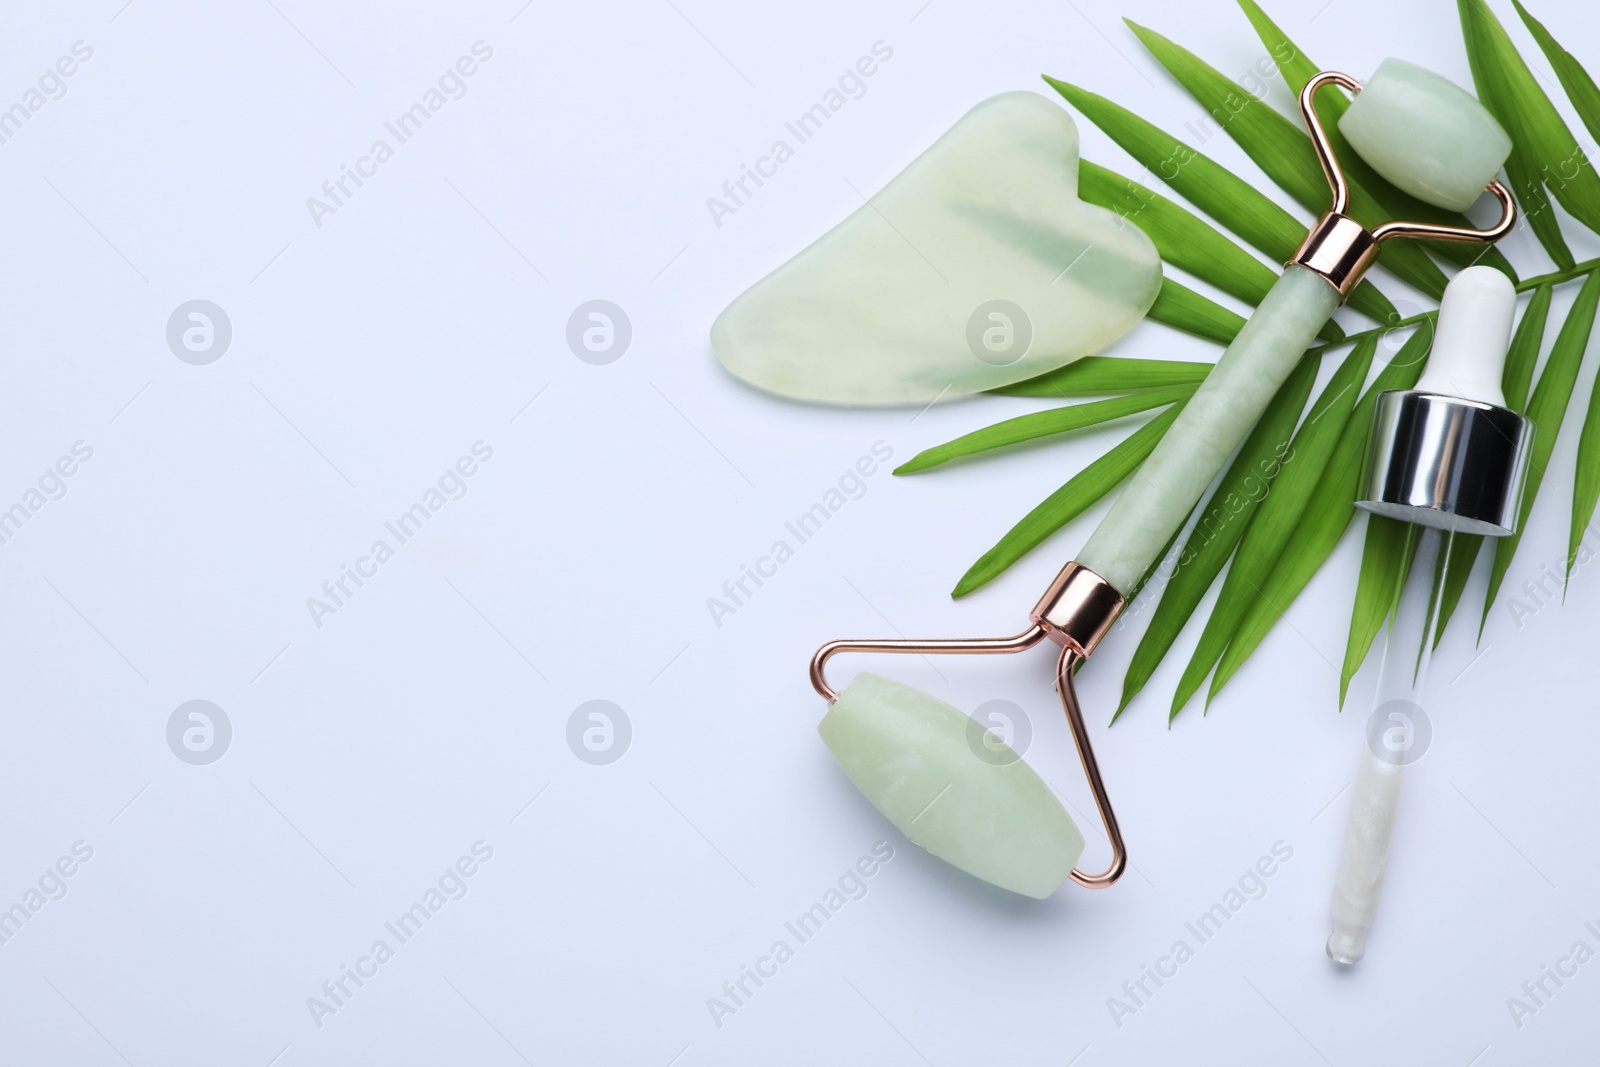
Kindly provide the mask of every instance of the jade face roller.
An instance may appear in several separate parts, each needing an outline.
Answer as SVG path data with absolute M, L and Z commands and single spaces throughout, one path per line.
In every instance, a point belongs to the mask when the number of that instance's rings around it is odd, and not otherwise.
M 1305 85 L 1297 101 L 1332 193 L 1332 208 L 1311 229 L 1301 248 L 1074 560 L 1064 567 L 1031 612 L 1029 627 L 1013 637 L 965 640 L 832 641 L 811 659 L 811 683 L 830 705 L 818 731 L 854 784 L 908 839 L 978 878 L 1029 896 L 1046 897 L 1069 877 L 1082 886 L 1099 889 L 1114 883 L 1126 867 L 1126 850 L 1097 766 L 1072 683 L 1075 667 L 1092 653 L 1225 463 L 1336 308 L 1376 258 L 1382 241 L 1395 237 L 1493 242 L 1511 229 L 1515 209 L 1511 194 L 1493 177 L 1510 151 L 1510 140 L 1475 99 L 1443 78 L 1409 64 L 1388 60 L 1365 87 L 1345 74 L 1322 71 Z M 1096 875 L 1075 868 L 1085 841 L 1047 785 L 1013 753 L 994 761 L 976 758 L 967 740 L 971 720 L 955 708 L 909 687 L 863 673 L 840 693 L 826 681 L 826 664 L 839 653 L 1010 654 L 1029 649 L 1047 639 L 1059 647 L 1057 689 L 1112 849 L 1111 864 Z M 1393 220 L 1369 230 L 1346 214 L 1350 191 L 1312 104 L 1317 91 L 1336 84 L 1356 95 L 1338 126 L 1358 154 L 1396 186 L 1429 203 L 1459 210 L 1486 188 L 1503 206 L 1500 221 L 1483 231 Z
M 1361 960 L 1386 871 L 1390 839 L 1407 769 L 1427 748 L 1427 676 L 1442 600 L 1442 575 L 1457 533 L 1495 537 L 1514 534 L 1534 429 L 1529 421 L 1506 408 L 1500 384 L 1516 300 L 1512 282 L 1491 267 L 1467 267 L 1450 282 L 1443 297 L 1433 350 L 1424 374 L 1413 390 L 1384 392 L 1378 398 L 1359 508 L 1407 523 L 1409 568 L 1391 602 L 1382 664 L 1335 883 L 1327 955 L 1336 962 L 1349 965 Z

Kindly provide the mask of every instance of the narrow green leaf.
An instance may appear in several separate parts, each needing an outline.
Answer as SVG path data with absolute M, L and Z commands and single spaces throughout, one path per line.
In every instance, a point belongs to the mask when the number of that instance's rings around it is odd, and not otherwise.
M 1279 275 L 1187 209 L 1117 173 L 1086 160 L 1080 160 L 1079 197 L 1085 201 L 1113 211 L 1142 229 L 1157 247 L 1163 261 L 1176 266 L 1253 306 L 1259 304 Z
M 1255 307 L 1278 279 L 1278 272 L 1261 262 L 1208 223 L 1180 205 L 1121 175 L 1084 159 L 1080 163 L 1079 194 L 1084 201 L 1114 211 L 1141 229 L 1154 243 L 1164 263 L 1170 264 Z M 1344 333 L 1330 320 L 1319 337 L 1330 342 L 1339 340 Z
M 1331 194 L 1307 132 L 1187 50 L 1152 30 L 1124 20 L 1161 65 L 1165 67 L 1269 178 L 1305 208 L 1319 214 L 1329 209 Z M 1386 245 L 1381 262 L 1390 272 L 1437 300 L 1442 294 L 1447 278 L 1419 247 L 1402 241 Z M 1370 193 L 1346 170 L 1350 194 L 1349 213 L 1373 226 L 1384 214 Z
M 1570 523 L 1568 553 L 1563 584 L 1563 597 L 1577 559 L 1578 548 L 1587 531 L 1600 498 L 1600 380 L 1592 389 L 1589 405 L 1578 444 L 1572 513 Z
M 1430 632 L 1437 635 L 1443 624 L 1438 615 L 1442 602 L 1443 585 L 1450 557 L 1455 554 L 1458 538 L 1464 536 L 1451 532 L 1440 531 L 1428 602 L 1423 625 L 1423 633 L 1412 662 L 1412 685 L 1418 681 L 1423 664 L 1424 656 L 1430 647 L 1426 635 Z M 1421 531 L 1416 538 L 1421 552 Z M 1432 647 L 1438 646 L 1436 636 Z
M 1152 55 L 1274 182 L 1309 211 L 1326 210 L 1331 194 L 1307 135 L 1287 119 L 1189 51 L 1155 31 L 1124 18 L 1128 26 Z
M 1492 106 L 1507 132 L 1523 152 L 1524 160 L 1537 166 L 1539 178 L 1568 212 L 1589 228 L 1600 233 L 1600 178 L 1549 98 L 1542 89 L 1494 14 L 1481 0 L 1458 0 L 1459 14 L 1469 46 L 1469 59 L 1475 51 L 1474 74 L 1479 66 L 1495 72 L 1497 90 Z
M 1525 407 L 1542 343 L 1553 294 L 1553 285 L 1545 284 L 1536 288 L 1510 342 L 1503 372 L 1502 388 L 1508 408 L 1520 412 Z
M 1218 665 L 1211 689 L 1213 696 L 1232 678 L 1333 552 L 1356 514 L 1354 505 L 1375 412 L 1377 394 L 1384 391 L 1411 389 L 1421 375 L 1434 333 L 1427 322 L 1418 328 L 1364 393 L 1344 427 L 1322 477 L 1318 480 L 1297 526 L 1245 614 Z
M 1527 415 L 1534 424 L 1535 429 L 1526 487 L 1522 498 L 1517 533 L 1498 539 L 1479 631 L 1480 638 L 1490 610 L 1524 531 L 1564 418 L 1600 301 L 1600 273 L 1591 273 L 1584 282 L 1556 338 L 1528 405 Z
M 1160 602 L 1128 666 L 1116 715 L 1120 714 L 1149 681 L 1242 536 L 1259 502 L 1269 491 L 1316 379 L 1321 360 L 1308 356 L 1291 372 L 1204 504 L 1202 518 L 1195 524 L 1179 556 L 1178 565 L 1162 592 Z
M 1058 369 L 1033 378 L 989 391 L 1001 395 L 1060 398 L 1112 393 L 1119 394 L 1176 385 L 1197 385 L 1212 370 L 1213 364 L 1207 362 L 1162 360 L 1125 357 L 1090 356 L 1081 358 Z
M 1244 534 L 1197 647 L 1182 676 L 1171 708 L 1174 714 L 1187 702 L 1221 657 L 1251 602 L 1260 595 L 1260 588 L 1296 526 L 1326 466 L 1358 398 L 1376 350 L 1377 336 L 1368 336 L 1349 353 L 1312 406 L 1283 459 L 1283 469 Z
M 1545 284 L 1535 289 L 1511 340 L 1503 370 L 1502 388 L 1507 407 L 1520 412 L 1527 403 L 1528 393 L 1542 343 L 1553 290 L 1551 285 Z M 1483 536 L 1458 534 L 1445 564 L 1438 625 L 1435 630 L 1435 648 L 1442 638 L 1462 596 L 1482 547 Z
M 1339 705 L 1341 711 L 1346 698 L 1349 683 L 1365 659 L 1379 631 L 1395 606 L 1415 549 L 1414 525 L 1371 513 L 1367 519 L 1365 541 L 1344 659 L 1340 672 Z
M 1395 187 L 1370 167 L 1349 145 L 1336 124 L 1351 102 L 1338 91 L 1319 92 L 1316 107 L 1335 155 L 1347 171 L 1374 196 L 1387 218 L 1373 220 L 1373 224 L 1395 218 L 1445 225 L 1473 226 L 1464 215 L 1444 210 L 1420 200 Z M 1296 46 L 1253 0 L 1237 0 L 1292 91 L 1297 97 L 1308 81 L 1323 69 Z M 1434 253 L 1459 266 L 1488 265 L 1501 270 L 1515 281 L 1518 274 L 1494 245 L 1430 241 L 1423 244 Z
M 1524 151 L 1514 145 L 1505 165 L 1507 180 L 1521 208 L 1520 220 L 1528 226 L 1557 267 L 1567 271 L 1575 266 L 1575 258 L 1567 245 L 1547 190 L 1537 178 L 1537 169 L 1526 160 Z
M 1528 225 L 1553 261 L 1562 269 L 1570 269 L 1576 262 L 1562 234 L 1539 169 L 1528 155 L 1525 138 L 1514 131 L 1513 94 L 1502 67 L 1491 60 L 1492 47 L 1486 43 L 1487 35 L 1480 20 L 1466 18 L 1464 12 L 1461 22 L 1466 54 L 1480 101 L 1492 112 L 1512 136 L 1514 146 L 1505 164 L 1507 179 L 1521 209 L 1519 221 Z
M 1569 100 L 1592 137 L 1600 140 L 1600 88 L 1582 65 L 1554 39 L 1545 26 L 1525 9 L 1519 0 L 1512 0 L 1515 8 L 1552 66 Z
M 1297 95 L 1308 81 L 1322 69 L 1292 42 L 1287 36 L 1253 0 L 1238 0 L 1240 6 L 1293 93 Z
M 1196 150 L 1112 101 L 1066 82 L 1045 75 L 1045 81 L 1136 160 L 1190 202 L 1272 260 L 1282 262 L 1293 255 L 1306 233 L 1305 225 L 1254 186 Z
M 1176 418 L 1186 400 L 1179 400 L 1081 471 L 1029 512 L 964 574 L 952 592 L 952 597 L 963 597 L 991 581 L 1068 522 L 1096 503 L 1131 474 L 1148 456 Z
M 1433 644 L 1436 649 L 1463 594 L 1479 555 L 1484 539 L 1481 535 L 1455 533 L 1451 552 L 1447 555 L 1441 555 L 1440 563 L 1445 573 L 1435 580 L 1443 583 L 1439 604 L 1439 619 L 1435 631 Z
M 1109 137 L 1178 194 L 1274 262 L 1285 262 L 1294 255 L 1307 233 L 1306 226 L 1247 181 L 1137 115 L 1103 97 L 1046 75 L 1044 80 Z M 1348 301 L 1349 306 L 1380 323 L 1388 324 L 1399 318 L 1391 302 L 1367 280 L 1360 283 Z
M 893 471 L 897 475 L 909 474 L 935 467 L 952 460 L 1007 446 L 1056 435 L 1111 421 L 1187 398 L 1198 388 L 1192 385 L 1183 385 L 1036 412 L 1006 420 L 972 432 L 919 453 Z
M 1168 277 L 1164 277 L 1156 300 L 1147 313 L 1149 319 L 1223 345 L 1230 344 L 1246 321 L 1243 317 Z

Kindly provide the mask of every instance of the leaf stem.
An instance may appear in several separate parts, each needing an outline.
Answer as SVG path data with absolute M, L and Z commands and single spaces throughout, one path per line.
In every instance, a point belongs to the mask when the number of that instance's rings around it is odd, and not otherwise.
M 1338 340 L 1310 347 L 1307 354 L 1318 355 L 1359 342 L 1363 339 L 1437 318 L 1438 308 L 1401 319 L 1393 323 L 1349 334 Z M 1555 285 L 1586 278 L 1600 268 L 1600 257 L 1576 263 L 1573 267 L 1523 279 L 1513 286 L 1518 293 L 1527 292 L 1546 284 Z
M 1306 352 L 1310 355 L 1322 355 L 1335 349 L 1344 347 L 1370 337 L 1435 319 L 1439 311 L 1435 309 L 1401 319 L 1386 325 L 1348 334 L 1342 339 L 1310 347 Z
M 1580 278 L 1600 267 L 1600 257 L 1576 263 L 1570 268 L 1536 276 L 1525 278 L 1514 286 L 1517 292 L 1529 291 L 1543 284 L 1558 284 Z

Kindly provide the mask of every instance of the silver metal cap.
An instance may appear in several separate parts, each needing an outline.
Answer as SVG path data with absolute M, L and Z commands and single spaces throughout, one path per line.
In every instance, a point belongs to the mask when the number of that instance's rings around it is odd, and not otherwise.
M 1372 434 L 1357 507 L 1406 522 L 1459 532 L 1498 537 L 1515 533 L 1534 429 L 1531 422 L 1506 407 L 1422 391 L 1387 391 L 1378 396 Z

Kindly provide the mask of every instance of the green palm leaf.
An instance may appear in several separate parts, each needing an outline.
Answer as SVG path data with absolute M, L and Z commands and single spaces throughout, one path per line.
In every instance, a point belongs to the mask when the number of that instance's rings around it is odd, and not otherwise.
M 989 390 L 996 394 L 1056 399 L 1108 393 L 1124 393 L 1147 389 L 1179 385 L 1197 385 L 1212 370 L 1213 364 L 1194 361 L 1159 360 L 1125 357 L 1092 356 L 1081 358 L 1058 369 L 1025 381 Z
M 1168 326 L 1223 345 L 1230 344 L 1246 321 L 1243 317 L 1168 277 L 1164 277 L 1156 301 L 1147 313 L 1147 317 Z
M 1580 63 L 1556 41 L 1543 24 L 1533 17 L 1518 0 L 1512 0 L 1515 8 L 1549 61 L 1569 99 L 1591 136 L 1600 139 L 1600 88 Z
M 894 470 L 895 475 L 911 474 L 938 466 L 956 459 L 995 449 L 1057 435 L 1108 422 L 1188 398 L 1198 386 L 1181 385 L 1048 410 L 1015 417 L 964 435 L 946 443 L 922 451 Z
M 1081 359 L 1034 378 L 988 391 L 1006 397 L 1044 397 L 1050 400 L 1065 400 L 1070 397 L 1090 397 L 1095 394 L 1121 394 L 1142 389 L 1159 389 L 1163 386 L 1198 386 L 1211 371 L 1211 363 L 1200 363 L 1187 360 L 1144 360 L 1123 355 L 1086 355 Z

